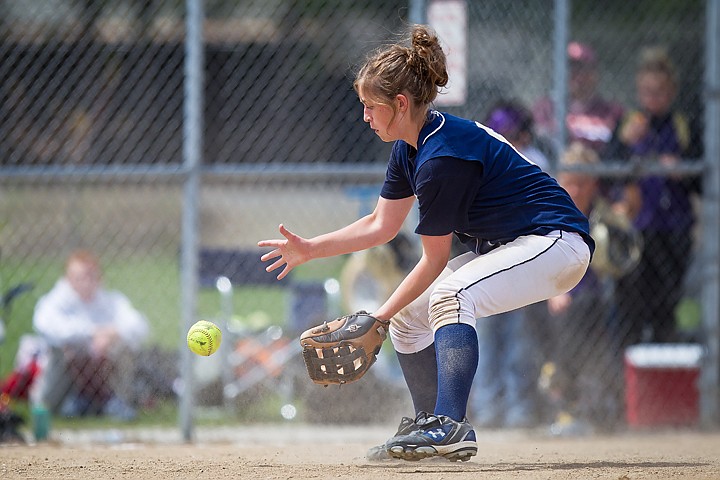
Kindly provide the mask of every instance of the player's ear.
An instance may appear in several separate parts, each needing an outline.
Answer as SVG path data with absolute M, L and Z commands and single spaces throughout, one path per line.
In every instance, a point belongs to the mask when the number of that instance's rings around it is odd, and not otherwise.
M 398 94 L 397 96 L 396 94 L 396 99 L 398 107 L 398 111 L 402 112 L 406 112 L 409 108 L 409 101 L 407 97 L 403 94 Z

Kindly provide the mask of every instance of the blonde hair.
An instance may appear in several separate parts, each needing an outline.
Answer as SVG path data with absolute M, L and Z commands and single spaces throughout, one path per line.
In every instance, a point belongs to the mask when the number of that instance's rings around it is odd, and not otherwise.
M 560 165 L 564 166 L 587 165 L 591 165 L 599 163 L 599 156 L 595 151 L 581 142 L 577 141 L 573 141 L 564 152 L 560 160 Z
M 409 46 L 399 43 L 395 44 L 371 54 L 359 71 L 353 86 L 359 94 L 362 87 L 363 93 L 379 103 L 392 106 L 395 112 L 394 99 L 398 94 L 408 93 L 415 107 L 427 107 L 437 96 L 439 88 L 444 87 L 448 81 L 446 58 L 436 34 L 426 25 L 412 25 L 410 33 Z
M 677 86 L 677 74 L 676 69 L 667 51 L 664 47 L 656 46 L 644 48 L 641 52 L 639 62 L 637 73 L 638 75 L 647 73 L 656 74 L 663 74 L 668 78 L 673 86 Z

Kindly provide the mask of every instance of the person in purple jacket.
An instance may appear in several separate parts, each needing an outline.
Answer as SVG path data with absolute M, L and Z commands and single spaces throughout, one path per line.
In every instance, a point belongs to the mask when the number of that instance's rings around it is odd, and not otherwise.
M 618 283 L 618 320 L 622 328 L 619 334 L 624 346 L 640 342 L 676 342 L 675 310 L 682 295 L 683 282 L 692 254 L 692 231 L 695 219 L 691 198 L 698 190 L 696 179 L 669 175 L 647 175 L 631 180 L 625 185 L 622 198 L 617 204 L 633 221 L 642 234 L 644 245 L 643 254 L 637 267 Z M 619 158 L 635 159 L 671 167 L 687 157 L 692 146 L 691 133 L 688 121 L 674 106 L 678 87 L 675 69 L 664 48 L 653 47 L 643 50 L 635 79 L 639 108 L 628 113 L 618 128 L 613 144 L 613 155 Z

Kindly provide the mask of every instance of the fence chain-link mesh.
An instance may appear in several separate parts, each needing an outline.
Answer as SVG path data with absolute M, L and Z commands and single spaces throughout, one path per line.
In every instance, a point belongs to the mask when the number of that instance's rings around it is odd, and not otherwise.
M 280 283 L 260 264 L 256 241 L 276 236 L 280 222 L 304 237 L 341 227 L 374 208 L 389 150 L 362 121 L 362 108 L 352 87 L 355 72 L 368 52 L 389 42 L 408 25 L 413 8 L 461 8 L 467 21 L 466 96 L 463 104 L 437 108 L 488 123 L 499 101 L 513 100 L 527 117 L 533 145 L 553 174 L 567 173 L 561 159 L 572 140 L 580 139 L 599 156 L 583 173 L 598 182 L 598 196 L 637 215 L 634 229 L 642 239 L 642 257 L 621 274 L 593 273 L 576 293 L 570 306 L 533 305 L 517 317 L 478 329 L 491 337 L 492 355 L 482 356 L 468 416 L 481 427 L 552 426 L 554 433 L 661 420 L 636 416 L 638 381 L 626 384 L 626 375 L 640 370 L 624 356 L 629 345 L 663 342 L 700 343 L 699 210 L 702 204 L 696 170 L 673 166 L 671 157 L 699 164 L 702 160 L 705 1 L 570 2 L 568 49 L 566 143 L 559 148 L 554 98 L 559 84 L 554 54 L 555 5 L 554 1 L 400 1 L 252 0 L 204 2 L 203 174 L 199 197 L 199 316 L 223 326 L 224 342 L 218 355 L 195 359 L 196 403 L 237 421 L 280 420 L 372 422 L 410 414 L 409 398 L 389 342 L 367 380 L 338 389 L 317 389 L 305 379 L 295 337 L 305 328 L 356 307 L 371 309 L 407 270 L 419 251 L 412 224 L 390 248 L 311 263 Z M 149 334 L 127 340 L 137 353 L 118 365 L 131 387 L 104 394 L 107 385 L 69 389 L 65 403 L 72 418 L 99 411 L 148 422 L 176 414 L 176 399 L 183 391 L 177 362 L 184 334 L 180 319 L 180 255 L 182 240 L 186 6 L 181 0 L 1 0 L 0 5 L 0 284 L 3 293 L 28 285 L 3 299 L 0 373 L 4 379 L 27 375 L 33 365 L 33 317 L 36 304 L 63 275 L 68 254 L 86 248 L 100 256 L 105 287 L 122 292 L 147 319 Z M 668 93 L 676 115 L 649 115 L 637 94 L 641 52 L 652 46 L 664 47 L 675 68 L 676 86 Z M 680 402 L 659 407 L 680 412 L 668 421 L 683 424 L 695 421 L 697 388 L 681 389 L 685 377 L 661 391 Z M 632 144 L 618 140 L 634 109 L 642 110 L 656 137 Z M 628 243 L 599 246 L 616 261 L 627 261 Z M 20 408 L 33 391 L 15 386 L 5 403 Z M 87 361 L 77 377 L 104 380 L 104 370 L 81 371 L 98 363 Z M 662 97 L 663 80 L 653 77 L 640 87 Z M 92 410 L 85 407 L 101 392 L 103 401 Z M 115 395 L 128 410 L 113 410 Z M 662 361 L 672 361 L 673 352 L 661 351 Z M 88 333 L 75 337 L 88 348 Z M 631 204 L 634 191 L 646 203 Z M 648 174 L 656 164 L 667 170 Z

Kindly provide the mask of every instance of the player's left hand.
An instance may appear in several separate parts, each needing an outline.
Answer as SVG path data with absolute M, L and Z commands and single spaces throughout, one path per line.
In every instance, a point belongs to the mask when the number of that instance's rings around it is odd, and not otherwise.
M 344 316 L 305 331 L 301 336 L 302 355 L 312 382 L 326 386 L 332 384 L 340 385 L 353 382 L 361 378 L 374 363 L 388 332 L 390 322 L 378 319 L 364 311 L 360 311 L 354 314 Z
M 271 247 L 275 249 L 261 256 L 261 261 L 265 262 L 277 258 L 273 263 L 266 267 L 266 271 L 271 272 L 283 266 L 285 266 L 277 277 L 280 280 L 287 276 L 292 269 L 306 262 L 311 259 L 310 252 L 310 248 L 307 240 L 293 233 L 287 229 L 281 224 L 278 229 L 285 239 L 281 239 L 263 240 L 258 242 L 258 246 L 263 247 Z

